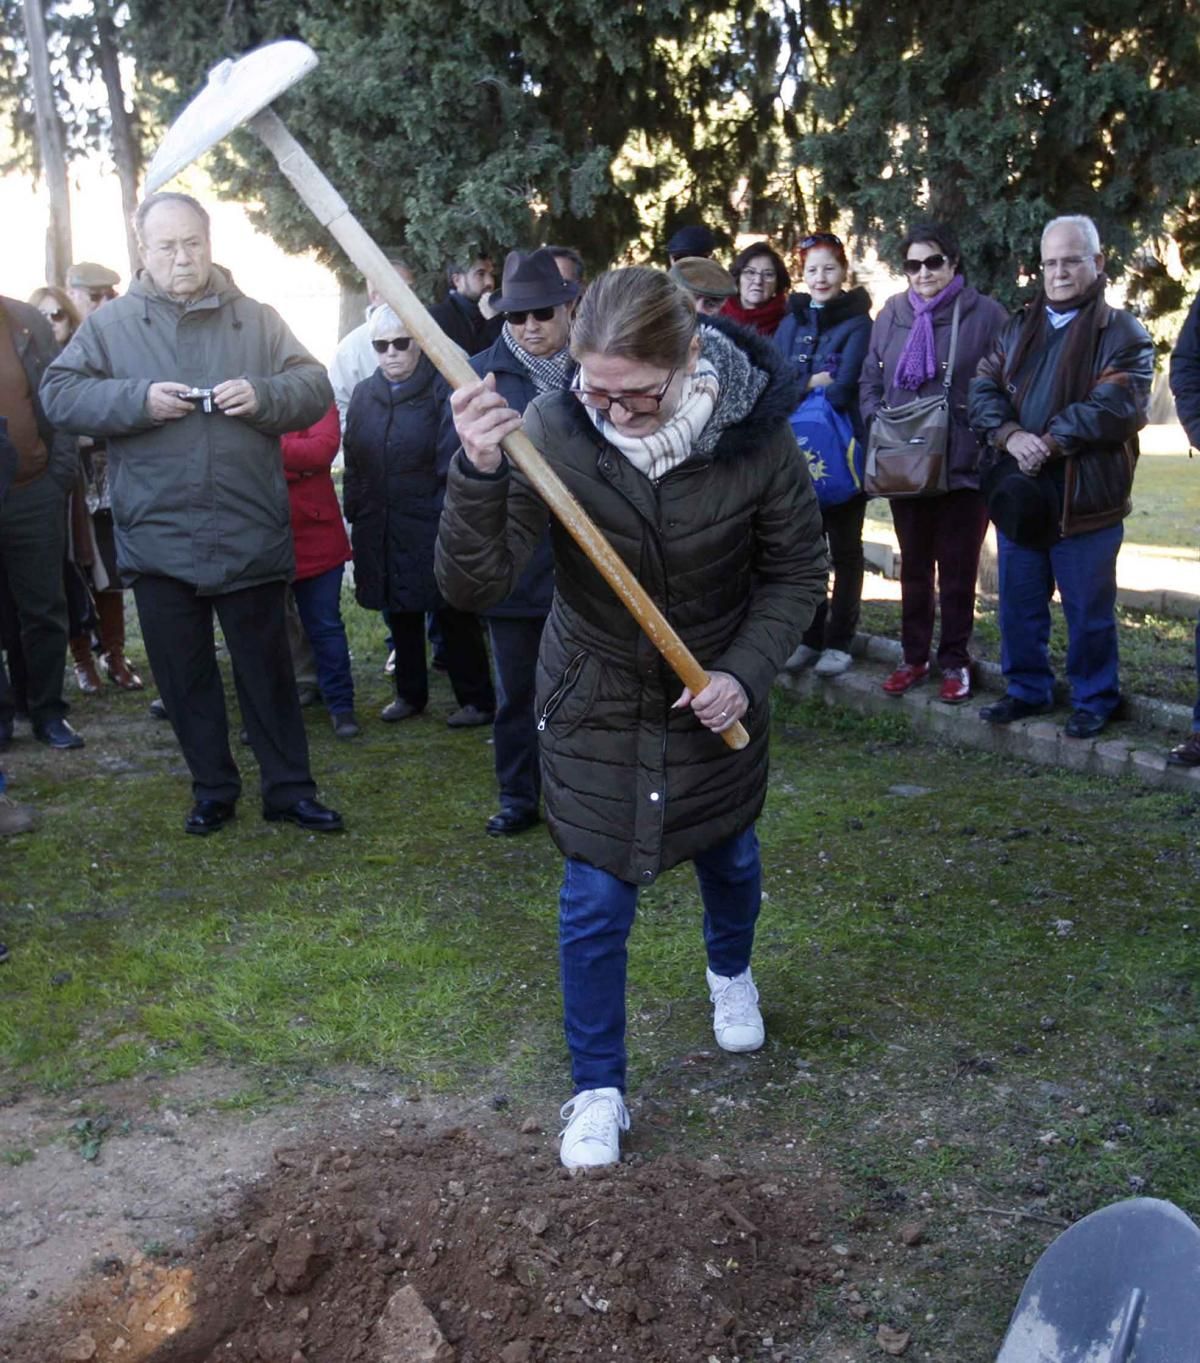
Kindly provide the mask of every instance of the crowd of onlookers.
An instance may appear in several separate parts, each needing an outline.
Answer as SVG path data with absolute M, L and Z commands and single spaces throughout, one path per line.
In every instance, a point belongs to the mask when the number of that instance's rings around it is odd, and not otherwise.
M 58 750 L 84 746 L 63 696 L 66 651 L 80 695 L 145 686 L 126 651 L 124 583 L 132 585 L 158 697 L 151 710 L 174 726 L 194 777 L 188 832 L 210 833 L 231 818 L 240 788 L 211 641 L 214 612 L 233 656 L 242 732 L 263 768 L 263 813 L 322 831 L 342 825 L 315 797 L 299 704 L 321 702 L 339 739 L 361 732 L 342 610 L 343 571 L 352 562 L 357 603 L 384 616 L 394 696 L 379 718 L 397 724 L 428 705 L 427 643 L 456 696 L 450 727 L 494 726 L 499 805 L 487 832 L 518 834 L 540 818 L 534 662 L 553 591 L 549 524 L 512 595 L 480 615 L 455 609 L 438 594 L 433 557 L 448 465 L 459 446 L 446 383 L 371 280 L 365 319 L 341 341 L 326 375 L 271 310 L 249 300 L 212 258 L 205 210 L 182 195 L 154 195 L 136 221 L 146 267 L 122 296 L 118 273 L 90 262 L 73 265 L 65 284 L 0 304 L 0 495 L 0 746 L 12 742 L 14 715 L 28 718 L 34 737 Z M 669 276 L 687 292 L 703 324 L 744 327 L 769 340 L 804 383 L 793 425 L 820 498 L 833 586 L 786 666 L 831 678 L 851 667 L 864 580 L 863 517 L 887 453 L 884 431 L 922 402 L 944 410 L 935 482 L 887 492 L 901 556 L 901 661 L 881 685 L 893 697 L 925 682 L 936 664 L 941 701 L 961 705 L 975 693 L 970 647 L 980 551 L 989 520 L 997 524 L 1005 695 L 979 712 L 996 725 L 1052 709 L 1048 604 L 1057 587 L 1068 625 L 1069 737 L 1098 735 L 1119 705 L 1115 567 L 1153 368 L 1153 346 L 1135 317 L 1106 303 L 1101 242 L 1088 218 L 1054 219 L 1042 237 L 1042 291 L 1016 317 L 972 286 L 952 227 L 924 222 L 903 237 L 898 263 L 909 285 L 874 311 L 836 234 L 806 236 L 790 262 L 763 240 L 718 263 L 718 240 L 701 224 L 683 227 L 668 240 Z M 541 393 L 572 388 L 571 322 L 588 281 L 576 250 L 551 246 L 508 255 L 501 279 L 489 255 L 450 263 L 433 319 L 519 412 Z M 1172 381 L 1188 437 L 1200 444 L 1200 321 L 1194 308 L 1173 360 Z M 31 828 L 32 813 L 6 799 L 0 772 L 0 834 Z M 1192 737 L 1171 752 L 1171 762 L 1200 766 L 1200 703 Z M 331 473 L 339 450 L 345 459 L 341 502 Z M 409 264 L 396 257 L 391 264 L 411 284 Z M 279 520 L 284 487 L 291 526 Z

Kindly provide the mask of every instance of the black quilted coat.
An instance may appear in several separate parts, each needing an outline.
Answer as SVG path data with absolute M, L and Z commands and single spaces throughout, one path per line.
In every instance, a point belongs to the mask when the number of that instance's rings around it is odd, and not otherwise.
M 749 746 L 736 753 L 686 711 L 671 711 L 682 685 L 569 535 L 554 522 L 555 596 L 540 648 L 536 691 L 545 803 L 551 834 L 564 854 L 604 869 L 631 883 L 648 884 L 663 870 L 745 830 L 760 814 L 767 785 L 768 696 L 773 679 L 826 593 L 826 557 L 817 502 L 786 418 L 799 401 L 798 387 L 769 343 L 736 328 L 723 328 L 771 379 L 741 423 L 726 428 L 712 454 L 691 456 L 654 485 L 602 438 L 577 400 L 568 393 L 546 394 L 527 409 L 525 429 L 704 667 L 735 674 L 751 698 Z M 546 511 L 522 475 L 506 465 L 493 477 L 479 475 L 460 452 L 451 464 L 435 562 L 440 589 L 460 609 L 482 610 L 508 594 L 543 529 Z

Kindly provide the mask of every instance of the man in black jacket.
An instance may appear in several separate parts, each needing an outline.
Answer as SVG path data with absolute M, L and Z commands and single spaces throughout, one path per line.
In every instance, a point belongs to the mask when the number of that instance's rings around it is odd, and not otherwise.
M 533 554 L 510 596 L 486 612 L 497 682 L 497 702 L 493 734 L 500 807 L 485 825 L 490 836 L 513 836 L 538 823 L 541 787 L 534 696 L 536 663 L 541 636 L 554 593 L 553 561 L 548 522 Z M 580 291 L 578 282 L 562 273 L 553 249 L 543 248 L 528 255 L 514 251 L 506 257 L 502 290 L 491 295 L 490 306 L 505 319 L 502 334 L 491 347 L 472 358 L 471 365 L 480 378 L 492 373 L 497 390 L 512 409 L 523 412 L 539 393 L 568 388 L 576 369 L 567 347 L 571 316 Z M 440 464 L 445 467 L 461 445 L 453 422 L 446 388 L 439 445 Z
M 1067 667 L 1073 711 L 1064 728 L 1068 737 L 1089 738 L 1099 735 L 1119 702 L 1118 647 L 1115 617 L 1117 557 L 1128 512 L 1139 431 L 1145 422 L 1155 354 L 1148 334 L 1129 312 L 1110 307 L 1105 300 L 1104 260 L 1095 224 L 1087 217 L 1054 218 L 1044 230 L 1041 243 L 1042 293 L 1007 325 L 970 386 L 970 423 L 990 448 L 992 466 L 982 484 L 998 534 L 1000 617 L 1006 696 L 979 711 L 986 723 L 1003 724 L 1052 709 L 1054 678 L 1049 664 L 1050 600 L 1057 583 L 1068 627 Z
M 1200 448 L 1200 293 L 1192 305 L 1172 355 L 1170 365 L 1170 386 L 1175 399 L 1177 414 L 1192 447 Z M 1200 766 L 1200 622 L 1197 623 L 1195 639 L 1198 692 L 1193 712 L 1192 732 L 1187 740 L 1170 751 L 1168 761 L 1173 765 L 1191 767 Z
M 485 316 L 479 301 L 495 289 L 495 270 L 491 258 L 482 254 L 466 264 L 452 263 L 447 266 L 447 278 L 451 287 L 445 301 L 430 308 L 430 313 L 443 331 L 470 356 L 487 348 L 498 338 L 503 321 L 489 309 Z
M 0 510 L 0 560 L 16 603 L 28 676 L 27 687 L 29 711 L 35 738 L 55 749 L 82 748 L 85 740 L 65 720 L 67 705 L 63 698 L 63 674 L 68 642 L 67 608 L 63 574 L 67 523 L 67 495 L 79 467 L 76 442 L 52 429 L 38 395 L 40 379 L 58 350 L 48 324 L 38 309 L 9 298 L 0 298 L 0 414 L 7 419 L 8 436 L 18 455 L 11 488 Z M 8 686 L 0 694 L 0 746 L 13 737 L 13 703 Z

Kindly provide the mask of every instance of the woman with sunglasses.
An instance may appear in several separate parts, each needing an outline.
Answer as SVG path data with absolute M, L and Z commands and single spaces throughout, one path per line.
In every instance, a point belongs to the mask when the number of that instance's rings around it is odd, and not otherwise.
M 626 943 L 640 889 L 676 863 L 694 861 L 704 908 L 707 982 L 717 1043 L 728 1051 L 754 1051 L 762 1045 L 765 1030 L 749 965 L 762 883 L 755 824 L 766 794 L 770 686 L 825 591 L 825 557 L 816 499 L 787 422 L 800 397 L 800 384 L 768 342 L 719 320 L 700 326 L 689 294 L 662 272 L 632 267 L 610 271 L 591 284 L 573 323 L 571 350 L 580 367 L 571 391 L 543 394 L 526 409 L 524 425 L 530 437 L 703 664 L 711 680 L 696 696 L 683 687 L 569 534 L 552 524 L 556 591 L 540 645 L 537 694 L 545 812 L 551 833 L 566 860 L 559 902 L 559 937 L 566 1037 L 572 1061 L 575 1096 L 563 1107 L 562 1163 L 569 1168 L 614 1163 L 629 1119 L 624 1100 Z M 462 448 L 451 462 L 437 556 L 438 579 L 447 598 L 481 610 L 507 596 L 539 538 L 547 510 L 501 450 L 500 439 L 523 424 L 489 377 L 452 395 L 451 405 Z M 733 753 L 718 735 L 740 719 L 750 733 L 749 746 Z
M 64 289 L 47 285 L 35 289 L 29 299 L 30 304 L 38 308 L 49 324 L 53 332 L 55 341 L 60 348 L 66 345 L 83 320 Z
M 803 278 L 809 292 L 792 295 L 789 309 L 773 339 L 775 346 L 795 366 L 807 392 L 822 389 L 831 407 L 847 416 L 860 443 L 864 438 L 858 406 L 858 383 L 871 331 L 870 298 L 865 288 L 844 289 L 849 269 L 843 242 L 833 233 L 814 233 L 800 243 Z M 860 612 L 864 572 L 862 537 L 866 498 L 861 492 L 846 501 L 822 508 L 823 529 L 828 542 L 834 577 L 831 602 L 823 601 L 788 666 L 796 671 L 815 662 L 815 673 L 827 677 L 839 675 L 852 665 L 851 647 Z
M 764 241 L 748 246 L 736 256 L 729 270 L 738 288 L 737 296 L 726 299 L 719 314 L 766 337 L 773 336 L 786 313 L 791 282 L 789 271 L 781 256 Z
M 437 456 L 441 392 L 435 370 L 392 309 L 384 304 L 370 316 L 370 338 L 379 363 L 376 372 L 355 387 L 349 404 L 343 446 L 345 461 L 343 507 L 351 528 L 356 600 L 366 609 L 385 612 L 395 645 L 394 698 L 380 715 L 386 722 L 404 721 L 422 713 L 428 703 L 428 677 L 425 646 L 425 613 L 436 610 L 441 624 L 449 678 L 459 707 L 446 722 L 453 728 L 491 723 L 495 705 L 486 649 L 478 616 L 445 607 L 438 596 L 433 569 L 434 544 L 444 491 L 445 471 Z
M 959 325 L 950 396 L 950 425 L 948 445 L 948 491 L 942 495 L 891 499 L 891 512 L 901 552 L 902 662 L 882 683 L 885 693 L 899 697 L 928 677 L 937 603 L 942 623 L 936 658 L 942 677 L 939 700 L 958 705 L 973 694 L 969 643 L 973 628 L 976 579 L 988 514 L 979 488 L 978 443 L 967 421 L 967 389 L 980 360 L 988 351 L 1008 316 L 1001 304 L 965 283 L 956 234 L 945 224 L 923 223 L 912 228 L 901 242 L 901 257 L 910 288 L 888 299 L 874 323 L 859 392 L 862 418 L 868 424 L 882 405 L 896 406 L 940 392 L 948 362 L 954 313 L 958 309 Z

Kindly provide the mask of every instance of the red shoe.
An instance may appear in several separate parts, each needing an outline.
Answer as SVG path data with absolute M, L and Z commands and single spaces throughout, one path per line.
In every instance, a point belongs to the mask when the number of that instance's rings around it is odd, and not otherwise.
M 902 663 L 882 684 L 882 689 L 889 695 L 898 696 L 902 695 L 927 678 L 930 670 L 928 662 L 920 664 Z
M 939 700 L 949 704 L 957 704 L 969 700 L 972 693 L 970 667 L 943 669 L 943 677 L 939 693 Z

